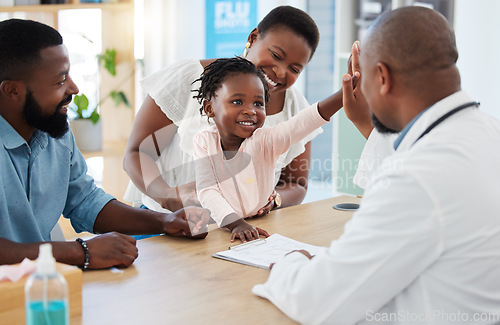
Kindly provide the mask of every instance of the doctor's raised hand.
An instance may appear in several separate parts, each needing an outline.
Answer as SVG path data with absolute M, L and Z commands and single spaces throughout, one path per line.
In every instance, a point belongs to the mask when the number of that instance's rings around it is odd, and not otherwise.
M 348 73 L 343 75 L 342 81 L 343 89 L 343 104 L 346 115 L 365 138 L 368 138 L 373 128 L 371 120 L 371 112 L 360 87 L 362 75 L 359 63 L 359 56 L 361 52 L 359 41 L 355 41 L 352 46 L 351 53 L 348 63 Z

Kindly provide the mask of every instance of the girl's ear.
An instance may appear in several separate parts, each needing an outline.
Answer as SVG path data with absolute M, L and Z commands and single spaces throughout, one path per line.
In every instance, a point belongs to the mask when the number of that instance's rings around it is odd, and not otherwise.
M 203 109 L 207 117 L 214 117 L 215 115 L 213 109 L 212 102 L 208 100 L 204 99 L 202 105 L 203 105 Z

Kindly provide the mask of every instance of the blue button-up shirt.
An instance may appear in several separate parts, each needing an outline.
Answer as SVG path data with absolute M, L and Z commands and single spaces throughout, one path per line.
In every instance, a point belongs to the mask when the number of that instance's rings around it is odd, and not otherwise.
M 0 116 L 0 237 L 18 242 L 27 242 L 50 241 L 50 232 L 57 222 L 62 214 L 71 220 L 71 224 L 77 232 L 85 231 L 93 232 L 94 221 L 104 205 L 114 198 L 96 186 L 93 179 L 87 173 L 87 168 L 85 160 L 77 147 L 71 132 L 67 132 L 61 139 L 51 138 L 47 133 L 36 130 L 28 144 L 12 127 L 4 118 Z

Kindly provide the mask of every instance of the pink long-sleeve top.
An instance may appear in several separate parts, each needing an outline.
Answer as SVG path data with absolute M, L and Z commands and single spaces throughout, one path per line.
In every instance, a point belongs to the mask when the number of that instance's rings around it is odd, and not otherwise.
M 268 200 L 274 189 L 274 166 L 278 157 L 294 144 L 315 130 L 328 122 L 320 116 L 317 103 L 305 109 L 287 121 L 280 123 L 274 128 L 257 129 L 252 136 L 244 140 L 235 156 L 230 159 L 226 159 L 221 146 L 220 136 L 216 127 L 201 131 L 194 136 L 194 151 L 196 174 L 196 185 L 198 198 L 202 206 L 210 210 L 212 218 L 221 226 L 223 219 L 231 213 L 235 213 L 244 218 L 255 215 L 260 208 L 267 204 Z

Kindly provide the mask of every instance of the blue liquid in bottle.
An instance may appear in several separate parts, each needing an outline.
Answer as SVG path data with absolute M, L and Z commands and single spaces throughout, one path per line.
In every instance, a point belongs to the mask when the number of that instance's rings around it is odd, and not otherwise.
M 37 271 L 27 279 L 25 286 L 25 302 L 26 324 L 31 325 L 69 325 L 68 296 L 68 287 L 65 278 L 57 272 L 55 260 L 52 254 L 52 247 L 50 243 L 40 244 L 40 252 L 37 261 Z
M 26 320 L 26 325 L 63 325 L 68 324 L 67 320 L 69 319 L 67 303 L 63 300 L 51 300 L 47 302 L 47 306 L 44 306 L 43 301 L 35 301 L 29 302 L 27 307 Z

